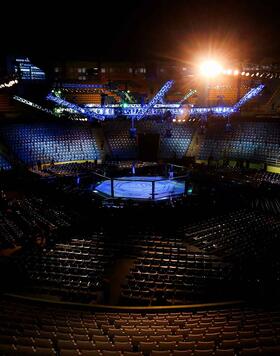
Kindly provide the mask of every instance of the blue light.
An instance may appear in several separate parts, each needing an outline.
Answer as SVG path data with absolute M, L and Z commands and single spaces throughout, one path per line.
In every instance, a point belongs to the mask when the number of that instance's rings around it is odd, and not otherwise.
M 70 89 L 101 89 L 106 88 L 109 86 L 98 84 L 86 84 L 68 83 L 63 83 L 62 86 L 63 88 Z
M 13 95 L 13 99 L 17 101 L 30 106 L 42 111 L 46 112 L 46 113 L 55 115 L 55 113 L 50 110 L 28 100 L 21 97 L 15 95 L 14 97 Z
M 169 82 L 168 80 L 160 90 L 148 104 L 144 105 L 141 111 L 137 116 L 137 120 L 140 120 L 149 114 L 149 110 L 155 106 L 160 100 L 161 102 L 164 96 L 169 90 L 173 85 L 175 81 L 171 80 Z
M 180 101 L 179 103 L 180 105 L 184 103 L 183 102 L 189 98 L 190 97 L 197 92 L 195 89 L 190 89 Z
M 161 116 L 168 112 L 175 116 L 181 115 L 185 112 L 180 103 L 166 104 L 159 103 L 164 96 L 174 83 L 173 81 L 168 81 L 148 104 L 141 106 L 141 104 L 130 104 L 132 103 L 106 105 L 94 104 L 88 104 L 81 106 L 69 102 L 50 93 L 47 97 L 47 99 L 52 101 L 61 106 L 87 117 L 90 120 L 94 119 L 103 120 L 106 118 L 116 118 L 121 115 L 129 118 L 138 120 L 142 119 L 146 116 Z M 223 106 L 215 107 L 200 107 L 188 106 L 190 116 L 203 116 L 207 114 L 212 114 L 224 117 L 227 117 L 239 110 L 241 106 L 249 100 L 258 95 L 263 89 L 265 85 L 260 85 L 257 87 L 252 89 L 232 107 Z M 81 87 L 89 86 L 96 87 L 101 85 L 81 84 L 64 84 L 70 86 L 83 86 Z
M 190 116 L 197 116 L 205 114 L 210 114 L 221 115 L 225 117 L 226 117 L 239 110 L 242 105 L 243 105 L 249 100 L 255 97 L 263 90 L 264 86 L 262 84 L 258 86 L 254 88 L 253 88 L 242 97 L 234 106 L 230 107 L 212 107 L 204 108 L 192 107 L 190 111 Z
M 50 93 L 50 94 L 47 95 L 46 99 L 55 102 L 57 105 L 65 107 L 74 111 L 74 112 L 82 114 L 82 115 L 87 117 L 90 119 L 95 119 L 104 120 L 105 116 L 98 112 L 89 111 L 88 109 L 84 108 L 81 107 L 73 103 L 71 103 L 54 95 Z M 103 112 L 103 108 L 101 108 L 100 111 Z
M 160 176 L 152 176 L 148 178 L 141 176 L 131 176 L 127 177 L 121 177 L 113 180 L 114 188 L 114 195 L 116 198 L 137 199 L 152 199 L 152 182 L 155 181 L 155 195 L 154 199 L 156 200 L 169 198 L 171 196 L 178 196 L 184 194 L 184 190 L 185 186 L 184 182 L 166 179 Z M 111 196 L 111 180 L 106 180 L 99 184 L 95 187 L 95 191 L 106 195 Z
M 242 105 L 243 105 L 249 100 L 255 97 L 263 90 L 265 86 L 262 84 L 258 86 L 254 88 L 253 88 L 242 97 L 233 107 L 234 111 L 238 111 Z

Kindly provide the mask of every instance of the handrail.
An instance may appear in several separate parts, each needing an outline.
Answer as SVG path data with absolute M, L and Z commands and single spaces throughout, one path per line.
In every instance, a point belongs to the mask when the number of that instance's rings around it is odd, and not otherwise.
M 4 296 L 13 298 L 19 300 L 26 301 L 59 306 L 67 306 L 72 307 L 83 308 L 98 311 L 110 311 L 123 312 L 130 311 L 149 312 L 166 311 L 186 310 L 213 309 L 221 307 L 240 306 L 247 304 L 244 300 L 233 300 L 220 302 L 204 303 L 181 305 L 152 306 L 121 306 L 113 305 L 95 304 L 91 304 L 71 302 L 65 302 L 50 300 L 42 298 L 25 296 L 11 293 L 5 293 Z

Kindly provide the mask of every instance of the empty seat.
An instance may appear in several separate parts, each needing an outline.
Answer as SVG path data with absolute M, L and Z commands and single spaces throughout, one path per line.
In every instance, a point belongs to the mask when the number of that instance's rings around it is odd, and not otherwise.
M 196 349 L 214 349 L 215 345 L 215 342 L 213 341 L 198 341 L 196 345 Z
M 183 341 L 183 335 L 167 335 L 166 337 L 166 341 L 172 341 L 176 342 Z
M 179 341 L 177 345 L 177 349 L 180 350 L 193 350 L 195 346 L 195 342 L 193 341 Z
M 19 345 L 21 346 L 17 346 L 16 354 L 19 355 L 27 355 L 29 356 L 35 354 L 35 349 L 31 346 L 23 346 Z
M 278 346 L 266 346 L 262 347 L 262 351 L 264 355 L 275 355 L 279 356 L 280 354 L 280 345 L 276 345 Z
M 80 354 L 83 356 L 100 356 L 100 352 L 97 350 L 91 350 L 93 351 L 85 350 L 80 350 Z
M 34 339 L 33 337 L 34 343 L 37 349 L 38 347 L 47 348 L 52 347 L 52 340 L 43 338 L 35 337 Z
M 36 346 L 36 356 L 50 356 L 54 355 L 55 356 L 56 354 L 55 350 L 51 348 L 42 347 L 38 347 L 38 349 Z
M 276 343 L 276 341 L 274 337 L 272 336 L 261 336 L 258 338 L 258 342 L 260 346 L 274 346 Z
M 239 340 L 238 339 L 234 339 L 232 340 L 223 340 L 221 341 L 221 345 L 220 345 L 222 349 L 229 349 L 238 347 L 239 343 Z
M 12 345 L 4 344 L 0 344 L 0 354 L 2 355 L 6 355 L 6 354 L 8 355 L 14 353 L 12 354 L 16 354 L 16 350 L 14 346 Z
M 76 345 L 77 345 L 76 347 L 80 350 L 93 350 L 95 349 L 95 345 L 90 341 L 76 341 Z
M 195 350 L 193 353 L 194 356 L 213 356 L 214 354 L 213 355 L 213 350 L 208 350 L 204 349 L 206 350 Z
M 131 343 L 129 342 L 115 342 L 114 345 L 115 349 L 121 351 L 132 351 L 132 347 L 133 348 Z
M 244 356 L 248 356 L 252 355 L 252 356 L 256 355 L 260 355 L 261 353 L 261 349 L 257 347 L 255 348 L 247 349 L 245 348 L 241 351 L 240 351 L 239 355 Z
M 76 349 L 76 346 L 73 341 L 67 340 L 58 340 L 57 343 L 58 348 L 61 349 Z
M 173 352 L 173 356 L 186 356 L 190 355 L 191 356 L 193 354 L 192 350 L 174 350 Z
M 234 349 L 216 349 L 215 354 L 215 356 L 234 356 L 235 354 Z
M 248 348 L 252 347 L 253 348 L 257 346 L 258 346 L 258 342 L 256 338 L 247 338 L 245 339 L 240 339 L 239 342 L 241 348 Z
M 78 356 L 80 355 L 78 351 L 77 350 L 61 349 L 60 352 L 60 356 Z
M 159 350 L 173 350 L 176 346 L 176 342 L 174 341 L 168 341 L 164 342 L 159 342 L 158 345 Z
M 108 342 L 97 341 L 95 344 L 96 348 L 99 350 L 111 350 L 113 351 L 114 349 L 114 345 L 113 347 L 112 343 Z
M 144 354 L 149 353 L 153 350 L 155 350 L 159 347 L 157 347 L 157 343 L 155 342 L 149 342 L 145 341 L 147 342 L 140 342 L 139 345 L 139 350 L 143 352 Z
M 153 350 L 150 354 L 150 356 L 170 356 L 171 352 L 172 351 L 157 351 Z
M 130 342 L 130 337 L 126 335 L 122 335 L 120 336 L 118 335 L 114 337 L 114 342 Z
M 102 356 L 122 356 L 122 355 L 121 351 L 111 350 L 113 351 L 107 350 L 102 350 L 101 353 Z

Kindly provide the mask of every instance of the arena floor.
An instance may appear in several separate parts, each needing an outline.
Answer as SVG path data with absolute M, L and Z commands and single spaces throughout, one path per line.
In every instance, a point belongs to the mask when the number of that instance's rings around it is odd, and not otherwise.
M 170 180 L 160 176 L 143 177 L 139 176 L 135 176 L 131 177 L 121 177 L 117 179 L 114 179 L 114 197 L 118 198 L 137 199 L 152 199 L 152 181 L 155 181 L 155 200 L 167 199 L 171 196 L 175 196 L 180 195 L 184 193 L 185 186 L 184 182 L 180 182 L 175 180 Z M 111 180 L 105 180 L 100 184 L 95 187 L 95 192 L 103 194 L 107 196 L 111 196 Z

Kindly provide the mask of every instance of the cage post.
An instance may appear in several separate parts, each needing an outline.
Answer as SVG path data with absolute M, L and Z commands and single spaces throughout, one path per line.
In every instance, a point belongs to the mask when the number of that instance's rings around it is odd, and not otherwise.
M 115 179 L 111 178 L 111 197 L 114 198 L 114 180 Z
M 155 198 L 155 181 L 152 181 L 152 200 L 156 199 Z

